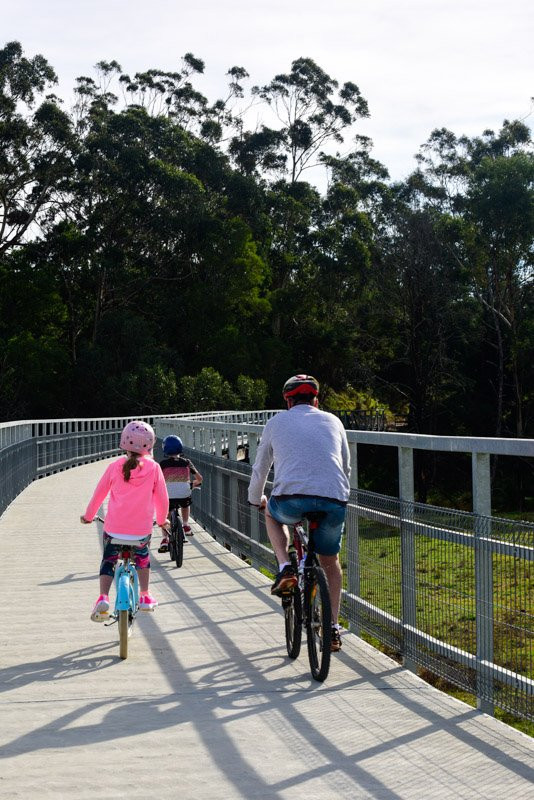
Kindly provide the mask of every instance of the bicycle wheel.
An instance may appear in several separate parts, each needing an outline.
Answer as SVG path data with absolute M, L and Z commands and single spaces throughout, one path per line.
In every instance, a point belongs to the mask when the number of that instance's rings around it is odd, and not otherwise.
M 171 529 L 169 532 L 168 537 L 169 545 L 168 550 L 171 561 L 175 561 L 175 545 L 174 534 L 171 527 Z
M 285 632 L 287 652 L 290 658 L 295 659 L 299 656 L 301 647 L 302 631 L 302 601 L 300 588 L 297 586 L 289 596 L 283 597 L 282 602 L 285 618 Z
M 172 530 L 174 541 L 174 559 L 177 567 L 181 567 L 183 563 L 183 558 L 184 536 L 181 518 L 177 510 L 173 510 L 173 517 L 171 518 Z
M 304 599 L 306 611 L 306 621 L 308 656 L 312 675 L 314 679 L 321 682 L 325 680 L 329 671 L 331 652 L 331 629 L 332 625 L 331 606 L 328 585 L 325 573 L 321 567 L 316 565 L 306 577 Z
M 130 623 L 128 610 L 120 610 L 119 613 L 118 625 L 119 629 L 119 653 L 121 659 L 126 659 L 128 655 L 128 644 Z

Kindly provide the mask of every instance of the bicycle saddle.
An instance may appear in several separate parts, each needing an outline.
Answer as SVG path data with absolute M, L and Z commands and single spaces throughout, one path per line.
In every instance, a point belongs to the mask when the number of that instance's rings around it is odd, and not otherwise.
M 111 540 L 111 544 L 129 546 L 134 546 L 132 547 L 140 546 L 146 537 L 134 538 L 127 538 L 113 537 Z

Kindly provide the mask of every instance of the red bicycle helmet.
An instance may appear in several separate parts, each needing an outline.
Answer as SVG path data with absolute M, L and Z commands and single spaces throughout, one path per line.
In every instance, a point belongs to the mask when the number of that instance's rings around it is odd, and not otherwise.
M 284 399 L 298 395 L 308 395 L 317 396 L 319 392 L 319 382 L 312 376 L 303 374 L 299 374 L 290 378 L 285 382 L 282 392 Z

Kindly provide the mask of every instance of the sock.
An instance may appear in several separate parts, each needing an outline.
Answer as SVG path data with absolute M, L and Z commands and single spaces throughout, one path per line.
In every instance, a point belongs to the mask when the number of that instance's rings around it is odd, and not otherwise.
M 286 561 L 287 562 L 280 563 L 279 566 L 279 571 L 282 571 L 285 567 L 290 565 L 290 562 Z

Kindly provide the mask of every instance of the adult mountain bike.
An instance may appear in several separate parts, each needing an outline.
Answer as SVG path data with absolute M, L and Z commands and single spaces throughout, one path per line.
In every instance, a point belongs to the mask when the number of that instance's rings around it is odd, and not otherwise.
M 293 538 L 289 550 L 290 561 L 298 577 L 298 585 L 282 595 L 282 604 L 285 620 L 285 634 L 287 651 L 290 658 L 295 659 L 300 655 L 302 635 L 302 628 L 306 629 L 308 656 L 312 677 L 319 682 L 324 681 L 328 675 L 331 655 L 332 620 L 330 596 L 327 578 L 315 551 L 314 534 L 323 515 L 321 512 L 308 512 L 303 516 L 310 521 L 307 532 L 302 522 L 293 525 Z

